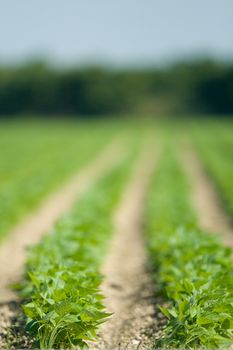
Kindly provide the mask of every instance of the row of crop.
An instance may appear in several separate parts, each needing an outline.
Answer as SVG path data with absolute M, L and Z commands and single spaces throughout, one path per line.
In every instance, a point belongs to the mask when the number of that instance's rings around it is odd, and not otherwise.
M 215 184 L 220 196 L 225 204 L 230 216 L 233 217 L 233 164 L 232 160 L 233 148 L 233 124 L 229 121 L 224 123 L 212 122 L 207 123 L 204 128 L 199 126 L 194 127 L 194 136 L 197 150 L 207 172 L 213 180 Z
M 167 149 L 162 156 L 159 167 L 154 176 L 148 198 L 148 204 L 146 210 L 146 234 L 155 280 L 169 304 L 168 308 L 162 308 L 163 313 L 167 316 L 168 322 L 163 336 L 156 345 L 163 348 L 183 348 L 187 349 L 204 348 L 221 348 L 228 347 L 232 340 L 233 332 L 233 281 L 231 253 L 229 249 L 223 247 L 214 236 L 200 230 L 197 226 L 195 214 L 190 206 L 189 187 L 180 165 L 171 149 Z
M 100 291 L 100 285 L 102 278 L 100 271 L 100 265 L 105 254 L 112 231 L 112 214 L 116 207 L 131 170 L 137 152 L 131 150 L 130 154 L 125 158 L 121 164 L 114 169 L 84 195 L 82 199 L 74 206 L 72 212 L 61 218 L 50 233 L 44 237 L 40 243 L 30 249 L 27 262 L 27 272 L 21 290 L 23 298 L 27 301 L 23 308 L 27 318 L 27 330 L 36 340 L 39 347 L 43 349 L 81 347 L 85 347 L 86 341 L 95 339 L 98 326 L 109 316 L 104 310 L 102 301 L 103 297 Z
M 107 143 L 114 129 L 111 125 L 98 127 L 95 131 L 91 125 L 82 125 L 59 123 L 55 126 L 51 124 L 36 123 L 17 125 L 5 124 L 1 125 L 0 138 L 1 155 L 0 162 L 0 238 L 7 234 L 10 228 L 15 224 L 44 198 L 47 194 L 53 190 L 67 178 L 72 172 L 76 171 L 94 156 Z

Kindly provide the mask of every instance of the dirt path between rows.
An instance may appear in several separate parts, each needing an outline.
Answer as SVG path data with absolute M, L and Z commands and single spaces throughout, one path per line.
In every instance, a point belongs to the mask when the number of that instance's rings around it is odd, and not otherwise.
M 9 283 L 15 282 L 20 279 L 23 270 L 25 259 L 25 247 L 34 244 L 39 241 L 42 235 L 46 233 L 60 216 L 71 208 L 74 203 L 90 185 L 99 179 L 106 172 L 112 167 L 120 161 L 123 151 L 118 142 L 115 141 L 109 145 L 92 161 L 77 174 L 70 179 L 59 191 L 52 195 L 32 214 L 10 232 L 9 237 L 0 247 L 0 299 L 1 303 L 15 299 L 15 295 L 8 287 Z
M 165 319 L 156 309 L 156 305 L 160 301 L 155 299 L 155 292 L 151 278 L 148 271 L 146 250 L 142 232 L 144 201 L 150 178 L 155 165 L 156 157 L 153 153 L 153 147 L 148 147 L 142 152 L 134 170 L 133 176 L 125 192 L 115 217 L 115 231 L 105 263 L 103 267 L 103 273 L 105 277 L 102 288 L 103 292 L 106 297 L 106 306 L 108 311 L 113 313 L 112 318 L 102 326 L 100 333 L 100 341 L 96 344 L 92 344 L 91 349 L 111 350 L 120 349 L 124 350 L 143 349 L 151 349 L 157 333 L 158 335 Z M 161 316 L 161 322 L 158 320 Z
M 194 148 L 190 145 L 186 145 L 183 149 L 181 153 L 181 158 L 186 172 L 192 186 L 192 198 L 194 207 L 196 210 L 199 222 L 199 226 L 204 229 L 212 233 L 221 234 L 223 242 L 225 245 L 233 247 L 233 228 L 229 218 L 224 211 L 216 192 L 213 184 L 204 169 L 200 161 Z

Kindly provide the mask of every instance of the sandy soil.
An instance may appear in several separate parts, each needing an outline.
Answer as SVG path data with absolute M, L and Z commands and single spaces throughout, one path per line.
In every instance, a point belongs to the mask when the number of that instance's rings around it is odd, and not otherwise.
M 0 339 L 0 348 L 5 348 L 7 344 L 8 331 L 9 325 L 15 322 L 16 316 L 19 306 L 17 302 L 17 295 L 9 288 L 9 284 L 17 282 L 22 276 L 26 256 L 25 249 L 28 245 L 34 244 L 40 240 L 43 234 L 47 232 L 61 215 L 70 209 L 76 200 L 95 182 L 109 170 L 118 163 L 123 155 L 123 149 L 118 142 L 113 142 L 108 146 L 88 165 L 82 169 L 62 187 L 60 191 L 52 195 L 33 213 L 20 224 L 9 234 L 8 238 L 0 247 Z M 17 324 L 13 324 L 13 328 L 17 328 Z M 12 338 L 11 334 L 8 335 Z
M 224 211 L 223 207 L 222 207 L 213 184 L 210 179 L 207 175 L 194 149 L 191 145 L 185 146 L 180 154 L 185 170 L 189 178 L 192 185 L 192 198 L 194 207 L 196 210 L 199 221 L 199 225 L 204 229 L 212 233 L 221 234 L 223 242 L 225 245 L 233 247 L 233 229 L 229 218 Z
M 91 349 L 113 350 L 118 349 L 126 350 L 141 349 L 148 349 L 152 348 L 153 340 L 161 333 L 161 329 L 165 321 L 163 316 L 155 305 L 162 302 L 154 297 L 156 295 L 147 265 L 147 257 L 142 232 L 142 220 L 144 203 L 144 199 L 152 171 L 155 165 L 156 157 L 152 152 L 154 147 L 149 147 L 143 151 L 137 164 L 132 178 L 125 192 L 115 217 L 115 230 L 107 258 L 103 267 L 103 273 L 105 277 L 102 288 L 103 292 L 106 297 L 106 306 L 108 311 L 113 313 L 112 318 L 102 326 L 100 333 L 100 341 L 96 344 L 92 344 Z

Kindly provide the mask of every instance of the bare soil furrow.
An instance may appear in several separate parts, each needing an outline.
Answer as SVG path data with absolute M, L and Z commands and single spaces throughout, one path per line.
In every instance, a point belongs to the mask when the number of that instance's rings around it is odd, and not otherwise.
M 132 178 L 125 192 L 121 203 L 117 211 L 115 218 L 115 232 L 112 240 L 107 258 L 103 267 L 103 272 L 105 279 L 102 288 L 103 292 L 106 297 L 106 304 L 107 310 L 113 314 L 110 320 L 103 325 L 100 334 L 100 340 L 97 344 L 93 344 L 91 349 L 103 349 L 107 350 L 124 349 L 150 349 L 154 341 L 155 337 L 160 331 L 164 323 L 164 318 L 158 311 L 155 306 L 160 300 L 155 298 L 155 294 L 154 285 L 149 274 L 147 265 L 148 261 L 143 236 L 143 211 L 145 195 L 153 169 L 154 169 L 156 157 L 152 153 L 153 147 L 149 147 L 144 150 L 139 159 Z
M 192 185 L 191 192 L 192 190 L 192 196 L 193 204 L 196 210 L 199 222 L 199 226 L 204 229 L 212 233 L 221 234 L 223 241 L 225 245 L 233 247 L 233 229 L 229 218 L 226 214 L 223 208 L 219 199 L 215 188 L 213 184 L 204 169 L 194 149 L 190 146 L 184 148 L 181 154 L 181 158 L 186 172 L 189 178 Z

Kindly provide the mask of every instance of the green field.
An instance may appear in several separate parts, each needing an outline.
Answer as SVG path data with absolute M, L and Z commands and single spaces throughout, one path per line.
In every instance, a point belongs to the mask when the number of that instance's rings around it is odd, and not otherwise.
M 22 310 L 17 317 L 24 321 L 21 332 L 34 342 L 33 348 L 52 349 L 85 348 L 90 340 L 98 341 L 98 332 L 103 322 L 110 323 L 112 317 L 106 309 L 101 285 L 105 278 L 101 269 L 106 258 L 114 230 L 114 215 L 133 176 L 135 166 L 143 149 L 147 144 L 150 160 L 157 159 L 144 199 L 141 231 L 148 257 L 148 267 L 155 289 L 164 301 L 160 306 L 166 324 L 159 339 L 154 336 L 152 348 L 215 349 L 231 348 L 233 336 L 233 278 L 232 249 L 223 245 L 219 228 L 213 235 L 200 225 L 192 196 L 192 183 L 184 169 L 180 153 L 185 144 L 192 145 L 203 169 L 216 191 L 223 214 L 231 221 L 233 217 L 233 123 L 227 120 L 205 120 L 197 122 L 190 120 L 177 122 L 140 120 L 132 121 L 128 121 L 52 122 L 5 122 L 0 124 L 0 235 L 2 247 L 10 239 L 12 229 L 29 216 L 38 206 L 43 204 L 51 193 L 56 193 L 71 177 L 93 161 L 113 140 L 117 140 L 123 149 L 120 160 L 82 194 L 71 210 L 61 217 L 57 221 L 38 243 L 30 247 L 25 256 L 24 275 L 17 284 Z M 113 159 L 118 154 L 112 154 Z
M 70 176 L 95 156 L 114 136 L 115 129 L 113 125 L 92 126 L 88 124 L 62 123 L 17 123 L 5 123 L 0 125 L 0 147 L 1 151 L 0 164 L 0 215 L 1 219 L 0 224 L 0 238 L 6 235 L 9 230 L 33 208 L 39 205 L 42 199 L 47 196 L 50 192 L 54 191 Z

